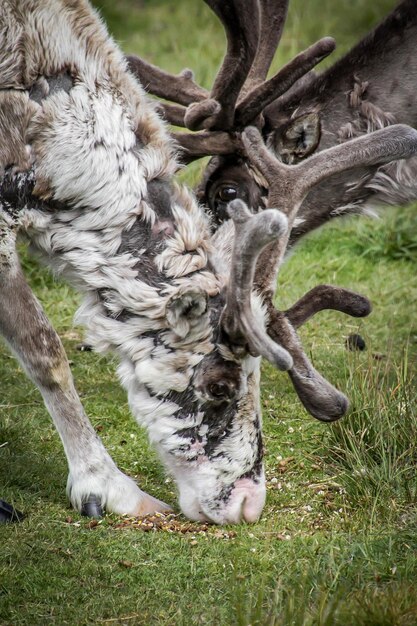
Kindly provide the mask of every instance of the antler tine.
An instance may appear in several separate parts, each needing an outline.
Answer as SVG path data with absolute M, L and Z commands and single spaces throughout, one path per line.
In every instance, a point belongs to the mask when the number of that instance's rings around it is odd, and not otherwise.
M 254 88 L 244 99 L 240 101 L 237 107 L 235 117 L 235 125 L 238 127 L 244 127 L 255 120 L 262 111 L 266 107 L 290 89 L 300 78 L 306 74 L 333 51 L 336 45 L 335 41 L 330 37 L 325 37 L 312 45 L 295 57 L 276 74 L 269 80 Z
M 277 48 L 279 44 L 286 19 L 288 10 L 289 0 L 259 0 L 260 8 L 260 24 L 259 29 L 260 35 L 256 55 L 247 78 L 242 89 L 241 95 L 244 96 L 265 80 Z
M 180 105 L 177 105 L 164 102 L 158 102 L 156 106 L 157 110 L 168 123 L 175 126 L 185 127 L 185 122 L 184 120 L 185 116 L 186 108 Z
M 307 411 L 317 419 L 328 422 L 334 421 L 342 417 L 347 411 L 349 404 L 348 400 L 344 394 L 338 390 L 315 369 L 304 352 L 296 332 L 294 328 L 283 312 L 277 311 L 269 299 L 266 303 L 269 313 L 268 333 L 273 340 L 277 342 L 291 354 L 293 361 L 293 366 L 288 372 L 296 392 Z
M 280 113 L 285 111 L 287 109 L 288 103 L 302 99 L 305 93 L 318 78 L 319 74 L 313 69 L 295 82 L 293 86 L 289 89 L 281 96 L 277 98 L 270 104 L 264 108 L 263 115 L 266 123 L 272 128 L 276 125 L 275 119 L 279 118 Z
M 171 74 L 145 61 L 141 58 L 135 55 L 128 55 L 126 59 L 128 63 L 129 70 L 138 78 L 145 89 L 149 90 L 152 94 L 182 105 L 188 106 L 190 104 L 204 100 L 209 97 L 209 93 L 193 81 L 193 72 L 189 69 L 184 69 L 180 74 L 176 75 Z
M 196 159 L 209 155 L 222 155 L 243 153 L 243 146 L 241 140 L 236 134 L 219 131 L 209 131 L 211 132 L 189 133 L 174 132 L 170 134 L 181 149 L 181 162 L 186 164 Z
M 235 228 L 235 236 L 230 275 L 230 280 L 226 294 L 226 305 L 222 315 L 221 324 L 235 350 L 241 350 L 245 351 L 248 346 L 251 353 L 255 356 L 261 355 L 274 364 L 281 370 L 289 370 L 292 366 L 292 360 L 287 351 L 273 341 L 264 330 L 259 327 L 251 308 L 251 302 L 252 284 L 255 271 L 256 261 L 260 252 L 269 242 L 274 241 L 281 236 L 287 227 L 287 220 L 280 212 L 268 210 L 256 215 L 251 214 L 243 201 L 235 200 L 228 205 L 229 213 L 234 222 Z
M 417 131 L 407 125 L 397 124 L 357 138 L 345 143 L 314 154 L 308 159 L 292 168 L 293 170 L 297 170 L 296 175 L 298 180 L 297 190 L 303 200 L 313 186 L 333 175 L 354 168 L 364 166 L 373 166 L 378 167 L 386 163 L 396 160 L 409 158 L 417 153 Z
M 354 317 L 366 317 L 371 311 L 371 303 L 367 298 L 350 290 L 330 285 L 318 285 L 308 292 L 294 304 L 291 308 L 283 312 L 294 328 L 298 328 L 318 312 L 324 310 L 336 310 Z
M 249 72 L 257 50 L 259 31 L 258 23 L 259 17 L 258 0 L 204 0 L 219 18 L 225 28 L 227 39 L 227 51 L 221 67 L 216 77 L 210 95 L 210 99 L 204 103 L 197 102 L 189 107 L 185 118 L 186 126 L 191 130 L 206 128 L 217 130 L 226 130 L 232 128 L 236 103 L 241 89 Z

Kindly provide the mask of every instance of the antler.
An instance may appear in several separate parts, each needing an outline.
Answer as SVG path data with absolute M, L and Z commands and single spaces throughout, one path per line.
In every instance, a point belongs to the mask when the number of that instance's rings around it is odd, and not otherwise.
M 233 123 L 234 111 L 239 94 L 249 72 L 258 49 L 259 33 L 259 9 L 257 0 L 204 0 L 218 17 L 225 28 L 227 39 L 227 51 L 210 93 L 194 83 L 191 70 L 184 70 L 179 76 L 173 76 L 134 56 L 128 56 L 129 68 L 152 94 L 189 107 L 184 112 L 182 125 L 192 130 L 204 128 L 218 130 L 230 129 Z M 181 109 L 177 107 L 167 111 L 168 115 L 174 111 L 177 124 L 181 119 Z
M 280 212 L 272 210 L 267 210 L 254 216 L 250 212 L 243 201 L 235 200 L 229 204 L 228 209 L 235 226 L 235 234 L 233 258 L 240 261 L 232 263 L 230 282 L 226 297 L 226 305 L 222 315 L 222 326 L 231 340 L 235 353 L 247 346 L 252 355 L 261 355 L 274 364 L 281 370 L 289 370 L 292 366 L 292 359 L 289 353 L 271 339 L 263 329 L 259 328 L 251 307 L 251 295 L 256 263 L 258 257 L 262 249 L 269 243 L 279 238 L 287 229 L 288 225 L 286 217 Z
M 272 301 L 278 271 L 284 257 L 290 232 L 301 203 L 311 188 L 326 178 L 350 168 L 383 164 L 392 160 L 408 158 L 417 153 L 417 131 L 404 125 L 396 125 L 359 138 L 316 154 L 298 165 L 290 167 L 279 162 L 266 147 L 259 132 L 254 128 L 247 129 L 242 136 L 248 157 L 265 178 L 269 186 L 268 206 L 274 208 L 252 216 L 241 201 L 235 201 L 229 205 L 230 214 L 235 223 L 236 237 L 232 258 L 231 274 L 222 321 L 223 328 L 233 349 L 240 351 L 245 342 L 252 353 L 263 355 L 281 369 L 287 369 L 299 397 L 306 408 L 313 416 L 324 421 L 332 421 L 341 417 L 348 409 L 348 399 L 316 371 L 303 351 L 296 329 L 318 311 L 329 308 L 359 317 L 369 314 L 370 305 L 367 299 L 353 292 L 326 285 L 318 286 L 305 295 L 287 311 L 276 311 Z M 269 315 L 269 321 L 266 332 L 257 331 L 255 340 L 253 315 L 250 308 L 250 292 L 254 285 L 261 293 Z M 272 242 L 268 243 L 262 234 L 258 234 L 257 225 L 264 227 L 260 217 L 272 211 L 282 215 L 280 225 L 270 235 Z M 278 351 L 272 347 L 271 340 L 285 350 Z M 283 227 L 284 217 L 287 221 L 287 228 Z
M 273 59 L 281 38 L 287 15 L 288 10 L 289 0 L 259 0 L 260 17 L 258 43 L 256 55 L 249 72 L 241 93 L 241 98 L 245 96 L 261 83 L 265 81 Z
M 210 95 L 210 99 L 203 104 L 192 104 L 186 113 L 185 120 L 187 128 L 194 130 L 201 128 L 208 128 L 220 130 L 228 129 L 233 125 L 234 110 L 239 94 L 248 74 L 257 51 L 259 36 L 259 10 L 256 0 L 234 0 L 226 2 L 222 0 L 205 0 L 206 4 L 214 11 L 221 21 L 225 29 L 227 37 L 227 52 L 213 85 Z M 211 103 L 211 108 L 207 105 Z
M 197 85 L 190 70 L 185 70 L 177 76 L 171 75 L 133 56 L 128 57 L 129 67 L 149 92 L 177 104 L 162 102 L 158 105 L 166 120 L 172 124 L 194 130 L 226 131 L 232 134 L 250 124 L 262 125 L 261 115 L 264 108 L 284 93 L 324 58 L 333 51 L 335 44 L 332 38 L 324 38 L 297 56 L 268 81 L 265 80 L 281 36 L 288 8 L 288 0 L 204 0 L 217 15 L 225 28 L 227 39 L 227 51 L 210 93 Z M 201 133 L 191 140 L 189 133 L 175 133 L 175 139 L 185 155 L 183 160 L 190 161 L 205 155 L 236 153 L 238 140 L 235 134 L 231 141 L 226 134 L 216 136 L 215 151 L 207 133 Z
M 306 74 L 333 51 L 336 45 L 334 40 L 330 37 L 325 37 L 314 44 L 296 56 L 268 81 L 264 82 L 250 92 L 238 105 L 235 116 L 235 126 L 240 127 L 244 127 L 253 122 L 262 111 L 271 103 L 290 89 L 300 78 Z
M 151 91 L 152 94 L 186 106 L 194 102 L 205 100 L 209 95 L 207 91 L 195 83 L 192 70 L 188 69 L 184 69 L 179 75 L 175 76 L 157 67 L 134 55 L 128 55 L 126 58 L 131 72 L 139 78 L 144 88 Z

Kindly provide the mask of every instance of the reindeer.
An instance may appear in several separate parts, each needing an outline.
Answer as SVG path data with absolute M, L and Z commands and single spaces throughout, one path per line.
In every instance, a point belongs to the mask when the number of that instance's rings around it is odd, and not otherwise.
M 176 481 L 181 511 L 192 519 L 223 523 L 253 522 L 259 518 L 265 501 L 259 383 L 260 356 L 288 373 L 304 405 L 316 418 L 328 422 L 339 418 L 347 411 L 347 399 L 315 370 L 303 351 L 295 330 L 316 312 L 329 307 L 358 317 L 369 313 L 369 301 L 356 293 L 330 286 L 318 286 L 286 311 L 276 311 L 272 303 L 277 275 L 300 204 L 310 191 L 328 177 L 359 167 L 374 167 L 417 154 L 417 131 L 399 124 L 325 150 L 290 168 L 271 155 L 255 127 L 242 132 L 240 150 L 269 184 L 268 208 L 256 215 L 239 199 L 229 205 L 230 220 L 212 237 L 208 219 L 190 191 L 175 182 L 175 147 L 153 104 L 127 68 L 127 62 L 86 0 L 15 0 L 2 2 L 0 11 L 0 328 L 7 343 L 40 391 L 62 441 L 69 468 L 67 491 L 72 506 L 86 515 L 101 516 L 104 511 L 141 516 L 170 508 L 141 490 L 134 481 L 118 469 L 87 418 L 76 391 L 63 346 L 23 276 L 16 250 L 16 236 L 24 235 L 49 264 L 82 292 L 84 299 L 76 317 L 87 327 L 87 338 L 97 351 L 113 350 L 119 358 L 118 373 L 136 420 L 146 429 L 163 462 Z M 240 0 L 231 3 L 209 0 L 218 13 L 232 11 L 243 24 L 252 21 L 251 6 Z M 6 518 L 19 517 L 12 507 L 4 508 Z M 231 81 L 225 69 L 221 89 Z
M 239 150 L 238 133 L 248 124 L 258 125 L 269 148 L 284 164 L 296 164 L 310 155 L 353 138 L 399 122 L 416 127 L 417 111 L 415 91 L 417 70 L 415 43 L 417 31 L 417 12 L 414 0 L 403 0 L 381 24 L 331 67 L 319 75 L 312 69 L 317 62 L 333 51 L 335 44 L 331 38 L 324 38 L 299 55 L 268 80 L 265 80 L 284 28 L 289 0 L 251 0 L 253 19 L 252 25 L 235 25 L 232 16 L 225 13 L 222 18 L 228 38 L 228 54 L 245 54 L 245 64 L 251 68 L 247 76 L 237 68 L 233 90 L 218 88 L 227 69 L 224 63 L 209 94 L 194 82 L 190 70 L 173 77 L 134 56 L 128 57 L 131 68 L 141 79 L 148 91 L 176 104 L 161 101 L 160 110 L 170 123 L 193 130 L 206 129 L 193 134 L 173 133 L 182 151 L 182 158 L 186 163 L 205 154 L 206 147 L 216 154 L 207 167 L 197 191 L 200 200 L 212 214 L 215 229 L 227 218 L 227 204 L 231 199 L 241 198 L 257 210 L 265 206 L 267 197 L 267 183 Z M 333 218 L 349 214 L 372 214 L 375 207 L 382 204 L 403 205 L 417 198 L 417 159 L 377 167 L 359 168 L 334 176 L 312 189 L 302 205 L 290 236 L 290 247 L 302 236 Z M 258 42 L 253 43 L 253 28 L 258 23 Z M 218 15 L 218 9 L 214 3 L 207 2 Z

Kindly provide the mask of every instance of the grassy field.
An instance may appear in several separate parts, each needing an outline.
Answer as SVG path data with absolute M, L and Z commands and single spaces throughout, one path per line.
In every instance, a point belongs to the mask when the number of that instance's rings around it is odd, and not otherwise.
M 380 221 L 350 220 L 328 227 L 308 238 L 289 259 L 280 278 L 279 302 L 287 306 L 315 284 L 329 282 L 353 288 L 369 296 L 374 303 L 373 315 L 361 322 L 331 312 L 315 317 L 302 331 L 303 341 L 317 368 L 351 397 L 351 414 L 331 427 L 317 422 L 303 411 L 286 376 L 267 365 L 263 368 L 262 392 L 265 432 L 268 499 L 261 521 L 253 526 L 202 529 L 195 525 L 187 534 L 121 528 L 117 517 L 109 516 L 95 525 L 68 508 L 65 494 L 66 464 L 63 450 L 40 397 L 6 349 L 0 348 L 0 495 L 28 514 L 21 524 L 0 527 L 0 626 L 86 625 L 91 624 L 127 625 L 296 626 L 415 626 L 417 622 L 417 417 L 416 394 L 417 324 L 413 312 L 417 298 L 417 206 L 406 210 L 387 212 Z M 90 418 L 119 467 L 137 479 L 145 491 L 175 504 L 175 489 L 129 413 L 124 393 L 116 381 L 114 360 L 75 350 L 83 334 L 71 321 L 80 298 L 67 286 L 55 281 L 23 252 L 26 275 L 65 344 L 79 391 Z M 224 50 L 221 29 L 202 2 L 155 0 L 98 0 L 110 29 L 125 51 L 136 52 L 174 72 L 192 66 L 200 82 L 208 86 Z M 336 14 L 332 0 L 297 0 L 293 5 L 278 64 L 321 35 L 334 34 L 343 51 L 394 5 L 394 1 L 338 0 Z M 345 349 L 345 336 L 358 331 L 366 339 L 367 351 L 351 353 Z M 183 175 L 191 185 L 199 174 L 197 166 Z

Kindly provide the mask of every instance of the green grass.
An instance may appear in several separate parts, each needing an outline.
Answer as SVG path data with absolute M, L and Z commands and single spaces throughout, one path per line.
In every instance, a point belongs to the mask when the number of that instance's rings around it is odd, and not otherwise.
M 394 259 L 407 259 L 415 263 L 417 262 L 417 220 L 416 207 L 412 206 L 400 211 L 391 211 L 385 221 L 385 227 L 382 232 L 380 229 L 374 230 L 372 223 L 362 229 L 355 246 L 357 253 L 365 256 L 377 262 L 382 255 Z
M 6 349 L 0 347 L 0 494 L 28 514 L 23 524 L 0 527 L 0 626 L 86 625 L 91 624 L 286 626 L 414 626 L 417 622 L 417 477 L 417 426 L 416 395 L 417 325 L 414 314 L 417 291 L 415 240 L 417 229 L 413 211 L 388 212 L 382 221 L 350 220 L 326 227 L 306 240 L 291 257 L 280 276 L 279 304 L 285 308 L 318 282 L 329 282 L 355 289 L 371 297 L 375 309 L 369 319 L 357 321 L 331 311 L 318 315 L 301 330 L 303 342 L 318 369 L 351 397 L 351 414 L 331 427 L 311 419 L 300 406 L 287 377 L 265 364 L 262 379 L 268 494 L 264 515 L 258 524 L 235 528 L 236 536 L 231 538 L 214 528 L 202 535 L 115 529 L 113 515 L 94 527 L 69 508 L 65 497 L 66 463 L 62 448 L 39 395 Z M 71 324 L 79 297 L 64 284 L 57 283 L 24 253 L 24 267 L 30 282 L 64 342 L 87 413 L 119 467 L 137 479 L 143 489 L 174 504 L 175 488 L 165 475 L 145 436 L 130 417 L 124 393 L 116 381 L 114 360 L 76 351 L 83 332 Z M 137 51 L 174 72 L 193 65 L 199 80 L 208 86 L 224 47 L 221 31 L 203 3 L 183 0 L 173 3 L 154 0 L 134 3 L 105 1 L 100 4 L 115 36 L 127 51 Z M 343 50 L 394 3 L 339 2 L 337 12 L 330 0 L 297 1 L 292 12 L 280 61 L 323 34 L 336 34 Z M 346 352 L 344 338 L 355 331 L 366 337 L 367 349 L 363 354 Z M 185 175 L 191 184 L 199 174 L 197 166 Z

